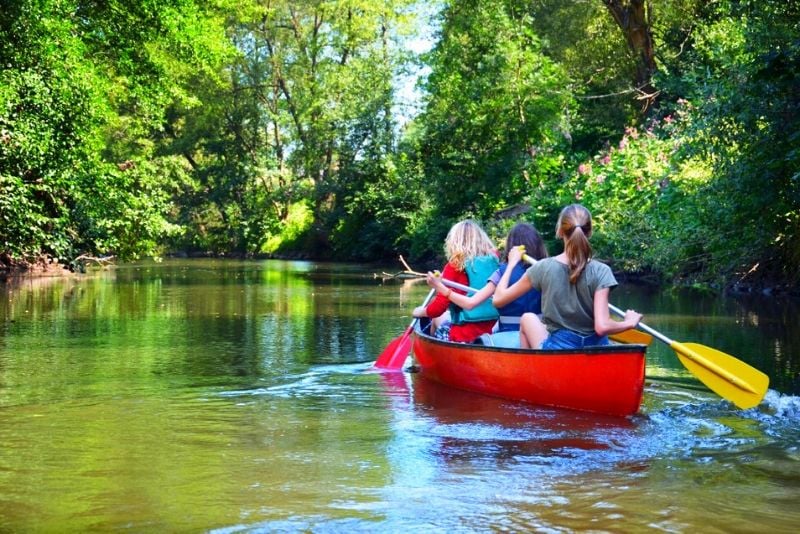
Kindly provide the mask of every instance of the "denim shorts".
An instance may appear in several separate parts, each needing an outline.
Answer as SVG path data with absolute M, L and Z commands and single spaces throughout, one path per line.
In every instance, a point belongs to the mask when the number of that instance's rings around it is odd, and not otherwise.
M 567 329 L 560 329 L 551 333 L 541 344 L 541 349 L 561 349 L 582 348 L 592 346 L 596 346 L 609 345 L 610 343 L 607 336 L 599 336 L 595 334 L 586 336 Z

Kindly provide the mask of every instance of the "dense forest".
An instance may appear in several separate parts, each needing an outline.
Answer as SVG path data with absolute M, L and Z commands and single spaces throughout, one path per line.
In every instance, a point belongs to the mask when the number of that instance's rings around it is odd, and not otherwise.
M 506 230 L 519 219 L 535 223 L 557 253 L 553 232 L 557 212 L 567 203 L 581 202 L 595 214 L 595 253 L 618 270 L 661 282 L 724 288 L 761 286 L 797 289 L 800 271 L 800 3 L 781 0 L 494 0 L 443 0 L 437 3 L 397 0 L 2 0 L 0 19 L 0 268 L 53 259 L 77 269 L 87 258 L 114 257 L 116 261 L 171 254 L 299 257 L 353 261 L 394 260 L 399 252 L 419 264 L 442 257 L 442 237 L 453 222 L 466 216 L 480 220 L 500 243 Z M 403 107 L 399 79 L 420 72 L 417 104 Z M 430 48 L 416 55 L 409 45 L 425 27 L 431 31 Z

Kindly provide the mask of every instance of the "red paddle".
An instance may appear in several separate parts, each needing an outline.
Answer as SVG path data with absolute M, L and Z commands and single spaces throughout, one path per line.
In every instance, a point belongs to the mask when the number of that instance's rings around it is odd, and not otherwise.
M 377 368 L 381 369 L 396 370 L 401 370 L 411 350 L 412 344 L 411 335 L 418 318 L 414 318 L 408 327 L 402 335 L 392 340 L 384 350 L 378 357 L 373 365 Z M 432 289 L 427 296 L 422 306 L 426 306 L 435 294 L 436 290 Z

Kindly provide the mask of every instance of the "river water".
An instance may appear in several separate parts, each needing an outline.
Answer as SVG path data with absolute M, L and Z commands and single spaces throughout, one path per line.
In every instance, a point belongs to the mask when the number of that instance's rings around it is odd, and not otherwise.
M 737 299 L 624 286 L 612 293 L 614 304 L 644 311 L 646 323 L 676 340 L 701 343 L 732 354 L 771 375 L 770 390 L 761 406 L 742 412 L 709 391 L 682 367 L 672 351 L 656 341 L 648 351 L 646 388 L 640 413 L 630 418 L 614 418 L 503 401 L 435 385 L 408 373 L 374 373 L 370 363 L 410 323 L 410 310 L 424 299 L 427 286 L 374 278 L 375 269 L 344 265 L 273 261 L 173 260 L 129 265 L 77 278 L 28 279 L 0 288 L 0 532 L 89 532 L 125 530 L 136 532 L 572 532 L 797 532 L 800 525 L 800 314 L 797 300 Z

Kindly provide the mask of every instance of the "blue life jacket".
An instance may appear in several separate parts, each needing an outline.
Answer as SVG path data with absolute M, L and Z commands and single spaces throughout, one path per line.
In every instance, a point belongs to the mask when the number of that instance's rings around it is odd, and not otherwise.
M 502 332 L 507 331 L 518 331 L 520 328 L 520 319 L 523 313 L 529 312 L 541 314 L 541 292 L 535 289 L 532 289 L 505 306 L 498 308 L 499 318 L 498 331 Z M 514 268 L 510 276 L 508 287 L 515 283 L 525 275 L 527 269 L 519 262 Z M 507 264 L 503 263 L 499 268 L 501 277 L 507 268 Z
M 479 305 L 471 310 L 465 310 L 451 303 L 449 307 L 452 325 L 462 325 L 466 323 L 471 323 L 497 320 L 499 315 L 497 310 L 492 304 L 491 299 L 487 299 Z M 490 277 L 498 267 L 499 263 L 498 258 L 494 255 L 478 256 L 465 264 L 465 270 L 469 280 L 469 286 L 478 289 L 482 288 Z M 475 293 L 469 292 L 467 296 L 471 296 Z

